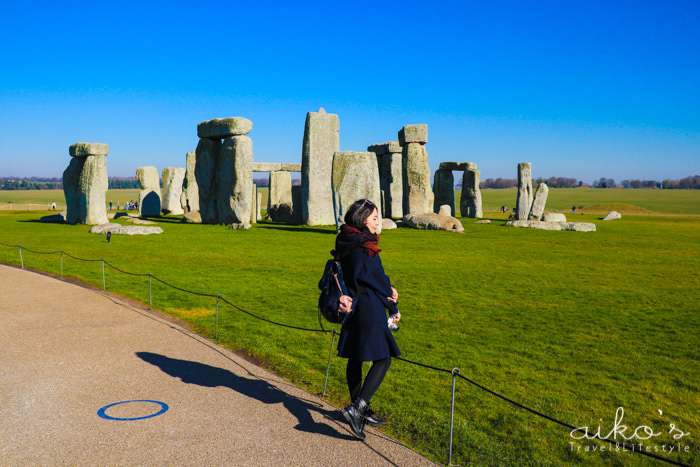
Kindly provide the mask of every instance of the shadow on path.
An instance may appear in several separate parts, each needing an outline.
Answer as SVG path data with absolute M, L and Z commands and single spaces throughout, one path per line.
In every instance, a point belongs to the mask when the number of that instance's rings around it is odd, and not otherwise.
M 194 384 L 205 387 L 227 387 L 244 395 L 257 400 L 266 404 L 282 403 L 287 410 L 298 419 L 298 423 L 294 428 L 300 431 L 320 434 L 341 439 L 356 440 L 353 435 L 339 433 L 335 428 L 323 423 L 317 423 L 311 415 L 311 410 L 319 413 L 329 420 L 340 422 L 344 422 L 337 411 L 330 411 L 325 409 L 320 405 L 291 396 L 262 379 L 239 376 L 228 370 L 192 361 L 174 359 L 158 354 L 147 352 L 136 352 L 137 357 L 159 368 L 168 375 L 175 377 L 188 384 Z

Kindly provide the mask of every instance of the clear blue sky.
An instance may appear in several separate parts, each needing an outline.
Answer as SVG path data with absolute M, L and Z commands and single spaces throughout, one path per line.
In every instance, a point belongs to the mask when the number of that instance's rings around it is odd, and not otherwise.
M 184 166 L 185 154 L 197 145 L 196 123 L 213 118 L 241 116 L 251 119 L 255 161 L 266 162 L 300 162 L 305 114 L 321 107 L 339 115 L 341 150 L 365 150 L 369 144 L 393 140 L 403 124 L 429 124 L 428 154 L 433 171 L 441 161 L 476 161 L 483 178 L 515 178 L 517 162 L 531 161 L 534 177 L 564 176 L 591 182 L 599 177 L 652 179 L 677 178 L 700 173 L 700 1 L 618 1 L 306 2 L 157 2 L 12 2 L 1 0 L 0 55 L 0 176 L 60 176 L 70 161 L 68 146 L 77 141 L 109 143 L 108 170 L 110 176 L 133 176 L 139 165 Z

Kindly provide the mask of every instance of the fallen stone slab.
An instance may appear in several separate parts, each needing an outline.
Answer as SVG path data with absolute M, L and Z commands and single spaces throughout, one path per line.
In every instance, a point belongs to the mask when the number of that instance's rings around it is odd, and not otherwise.
M 242 136 L 247 134 L 252 130 L 253 124 L 251 120 L 241 117 L 233 117 L 229 118 L 214 119 L 202 122 L 198 124 L 197 128 L 198 138 L 221 139 L 232 136 Z
M 422 214 L 408 214 L 404 216 L 403 221 L 406 226 L 418 229 L 433 230 L 442 230 L 460 233 L 464 231 L 464 228 L 459 220 L 451 216 L 445 216 L 433 213 L 424 213 Z
M 544 213 L 542 217 L 542 221 L 549 222 L 567 222 L 567 220 L 565 214 L 561 213 Z
M 108 144 L 96 143 L 79 142 L 75 143 L 69 147 L 69 152 L 70 156 L 75 157 L 98 156 L 106 156 L 108 153 Z
M 146 235 L 163 233 L 162 227 L 157 226 L 153 227 L 143 226 L 124 226 L 114 223 L 99 224 L 91 228 L 90 233 L 103 234 L 110 232 L 113 234 L 138 235 Z
M 596 232 L 596 225 L 592 223 L 574 222 L 548 222 L 532 220 L 514 220 L 506 222 L 506 226 L 520 227 L 523 228 L 531 228 L 545 230 L 560 230 L 586 232 Z
M 488 219 L 482 219 L 477 221 L 473 222 L 476 224 L 489 224 L 492 222 Z
M 602 220 L 604 221 L 620 219 L 622 217 L 620 213 L 616 211 L 610 211 Z

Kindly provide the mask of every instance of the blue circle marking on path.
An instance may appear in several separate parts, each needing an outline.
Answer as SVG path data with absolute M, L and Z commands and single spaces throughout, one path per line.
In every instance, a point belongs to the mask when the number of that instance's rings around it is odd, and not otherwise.
M 129 401 L 124 401 L 110 404 L 98 410 L 97 414 L 102 418 L 110 420 L 125 421 L 140 420 L 154 417 L 162 414 L 166 412 L 169 408 L 169 406 L 163 402 L 151 400 L 133 400 Z M 110 416 L 105 413 L 110 408 L 115 406 L 133 402 L 144 402 L 157 404 L 161 406 L 161 409 L 157 412 L 150 415 L 140 417 L 128 418 L 119 418 Z

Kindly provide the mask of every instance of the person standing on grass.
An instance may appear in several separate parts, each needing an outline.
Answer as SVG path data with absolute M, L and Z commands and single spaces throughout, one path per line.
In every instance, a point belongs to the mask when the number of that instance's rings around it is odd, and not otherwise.
M 354 312 L 343 324 L 338 344 L 338 356 L 348 359 L 346 370 L 347 382 L 352 403 L 342 410 L 342 414 L 349 423 L 354 434 L 361 439 L 365 439 L 364 429 L 365 423 L 375 426 L 381 425 L 383 421 L 372 416 L 369 406 L 370 400 L 382 382 L 391 364 L 391 358 L 399 356 L 400 351 L 389 328 L 385 309 L 388 309 L 393 322 L 399 322 L 401 315 L 397 307 L 398 294 L 385 273 L 379 255 L 377 230 L 378 226 L 378 209 L 372 201 L 365 199 L 354 202 L 344 216 L 344 222 L 336 238 L 335 250 L 330 253 L 340 260 L 344 278 L 350 295 L 341 297 L 340 312 L 349 312 L 352 302 L 356 301 Z M 362 377 L 363 362 L 373 362 L 363 384 Z

